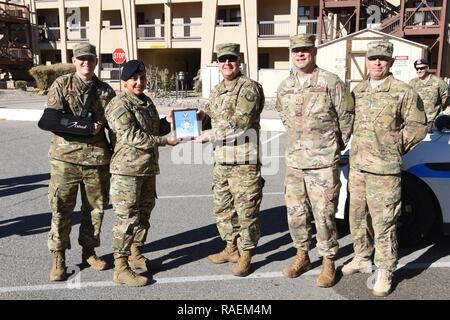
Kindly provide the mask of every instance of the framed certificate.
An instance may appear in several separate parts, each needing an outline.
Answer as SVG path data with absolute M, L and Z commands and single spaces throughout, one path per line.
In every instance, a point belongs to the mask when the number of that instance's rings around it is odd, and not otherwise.
M 173 110 L 173 122 L 175 137 L 182 140 L 191 140 L 200 135 L 201 130 L 199 126 L 199 122 L 197 119 L 197 108 L 193 109 L 183 109 Z

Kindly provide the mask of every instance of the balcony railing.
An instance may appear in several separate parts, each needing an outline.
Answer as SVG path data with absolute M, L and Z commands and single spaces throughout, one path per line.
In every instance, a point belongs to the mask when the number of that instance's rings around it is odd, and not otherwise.
M 39 27 L 38 25 L 39 35 L 39 39 L 41 42 L 50 41 L 60 41 L 61 38 L 60 33 L 60 27 L 48 27 L 40 25 Z
M 22 20 L 28 20 L 29 18 L 29 11 L 27 7 L 19 5 L 8 4 L 1 1 L 0 6 L 0 16 L 10 18 Z
M 16 60 L 28 60 L 32 59 L 32 53 L 30 49 L 26 48 L 6 48 L 1 50 L 0 51 L 0 57 L 3 58 L 7 58 L 11 60 L 11 61 Z
M 405 9 L 405 20 L 404 24 L 405 28 L 411 29 L 430 28 L 439 28 L 441 21 L 442 7 L 433 7 L 431 8 L 427 7 L 423 7 L 418 9 L 410 8 Z
M 317 29 L 318 21 L 317 19 L 315 20 L 299 20 L 298 23 L 298 29 L 297 27 L 298 34 L 304 33 L 313 34 L 317 36 Z
M 399 29 L 400 25 L 400 14 L 397 15 L 384 20 L 380 26 L 380 31 L 381 31 L 388 34 L 392 34 Z
M 146 24 L 144 25 L 138 25 L 137 30 L 137 36 L 138 40 L 160 40 L 164 39 L 164 25 L 162 24 Z
M 123 26 L 121 25 L 111 25 L 107 26 L 103 26 L 102 29 L 109 30 L 122 30 L 123 28 Z
M 88 40 L 88 36 L 87 33 L 88 27 L 86 26 L 73 26 L 67 28 L 67 40 L 70 41 L 86 41 Z
M 224 22 L 220 20 L 217 21 L 217 26 L 226 27 L 233 27 L 240 26 L 241 24 L 241 22 Z
M 261 21 L 259 22 L 258 31 L 258 36 L 262 38 L 267 38 L 267 37 L 271 38 L 282 37 L 288 37 L 290 33 L 289 30 L 290 21 Z
M 175 23 L 171 26 L 173 26 L 172 32 L 174 40 L 175 39 L 201 39 L 201 23 Z

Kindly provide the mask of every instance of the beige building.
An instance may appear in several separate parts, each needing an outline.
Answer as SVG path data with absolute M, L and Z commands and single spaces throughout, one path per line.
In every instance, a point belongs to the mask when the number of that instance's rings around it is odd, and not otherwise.
M 70 62 L 73 47 L 77 42 L 88 41 L 97 46 L 100 59 L 98 74 L 104 79 L 118 79 L 118 66 L 113 62 L 112 53 L 117 47 L 125 50 L 128 59 L 138 59 L 161 68 L 168 68 L 170 72 L 184 71 L 188 73 L 188 86 L 192 86 L 192 79 L 200 68 L 204 68 L 215 61 L 215 45 L 224 42 L 240 42 L 244 72 L 255 80 L 274 82 L 272 70 L 288 70 L 290 66 L 289 36 L 303 32 L 316 33 L 322 42 L 331 41 L 368 27 L 367 21 L 370 16 L 369 6 L 376 4 L 380 9 L 381 20 L 379 24 L 383 31 L 402 37 L 393 26 L 397 26 L 395 19 L 403 14 L 406 28 L 408 21 L 416 21 L 418 12 L 413 12 L 396 0 L 344 1 L 336 0 L 147 0 L 17 0 L 12 2 L 29 6 L 35 30 L 33 48 L 36 64 Z M 442 9 L 447 0 L 428 1 L 429 6 L 440 6 L 441 12 L 428 7 L 421 9 L 424 18 L 441 21 L 441 27 L 448 18 Z M 450 64 L 442 65 L 443 75 L 450 75 Z M 412 8 L 422 1 L 410 1 L 405 5 Z M 448 47 L 448 29 L 444 43 Z M 420 42 L 420 36 L 414 35 L 414 41 Z M 355 16 L 361 23 L 353 23 Z M 319 28 L 319 16 L 322 22 Z M 429 21 L 423 21 L 426 27 Z

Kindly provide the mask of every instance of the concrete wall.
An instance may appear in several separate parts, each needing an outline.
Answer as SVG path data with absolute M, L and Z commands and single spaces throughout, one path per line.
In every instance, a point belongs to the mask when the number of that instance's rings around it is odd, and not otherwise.
M 261 69 L 258 73 L 259 83 L 262 85 L 264 92 L 266 98 L 271 98 L 276 97 L 276 91 L 279 85 L 285 78 L 289 76 L 289 69 L 280 70 L 270 69 Z

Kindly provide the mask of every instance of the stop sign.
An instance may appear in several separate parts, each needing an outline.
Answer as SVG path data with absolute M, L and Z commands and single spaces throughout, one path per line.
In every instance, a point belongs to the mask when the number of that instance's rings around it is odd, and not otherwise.
M 116 49 L 115 49 L 112 55 L 113 57 L 113 61 L 118 64 L 122 64 L 126 59 L 126 55 L 124 50 L 122 48 L 118 48 Z

